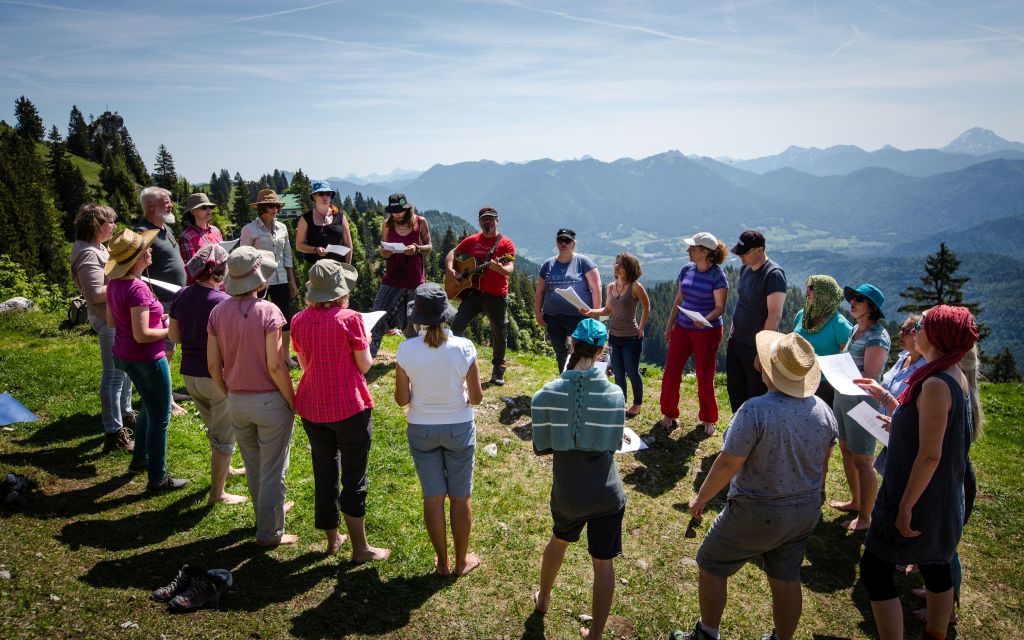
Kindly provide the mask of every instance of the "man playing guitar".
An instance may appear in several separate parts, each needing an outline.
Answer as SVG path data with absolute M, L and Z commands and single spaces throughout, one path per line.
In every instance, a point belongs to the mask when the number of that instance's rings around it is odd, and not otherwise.
M 456 316 L 451 323 L 452 332 L 458 336 L 463 336 L 468 325 L 479 313 L 484 313 L 490 321 L 493 353 L 491 382 L 499 386 L 504 384 L 506 340 L 506 316 L 509 275 L 514 271 L 515 248 L 512 241 L 497 232 L 498 214 L 492 206 L 481 208 L 478 215 L 481 232 L 467 237 L 445 256 L 446 272 L 448 279 L 460 280 L 461 276 L 453 267 L 456 254 L 472 256 L 480 264 L 487 263 L 488 267 L 480 278 L 479 287 L 464 294 Z

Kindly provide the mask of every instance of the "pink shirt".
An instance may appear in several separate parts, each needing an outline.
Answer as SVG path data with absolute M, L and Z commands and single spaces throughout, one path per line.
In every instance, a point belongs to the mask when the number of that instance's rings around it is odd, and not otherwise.
M 111 314 L 115 321 L 115 338 L 112 353 L 123 361 L 138 362 L 153 362 L 165 356 L 165 341 L 161 339 L 145 343 L 138 343 L 133 336 L 131 317 L 131 309 L 135 307 L 144 307 L 149 309 L 149 328 L 163 328 L 163 307 L 146 283 L 136 278 L 110 280 L 107 285 L 107 303 Z
M 232 298 L 219 303 L 211 312 L 207 329 L 209 335 L 217 339 L 223 362 L 223 377 L 228 390 L 233 393 L 264 393 L 278 390 L 270 375 L 266 364 L 266 334 L 285 326 L 285 319 L 280 310 L 271 302 L 256 298 Z
M 308 307 L 294 316 L 291 325 L 291 337 L 293 349 L 304 357 L 305 368 L 295 396 L 295 412 L 306 420 L 318 423 L 329 423 L 341 421 L 375 405 L 364 376 L 357 368 L 352 351 L 367 350 L 368 342 L 362 318 L 358 312 L 338 307 L 324 308 Z

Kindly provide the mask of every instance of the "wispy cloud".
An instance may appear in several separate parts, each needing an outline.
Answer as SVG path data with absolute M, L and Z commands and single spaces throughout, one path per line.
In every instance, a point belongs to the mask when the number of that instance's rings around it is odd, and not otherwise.
M 455 62 L 467 62 L 464 60 L 449 56 L 421 52 L 400 47 L 377 45 L 356 41 L 349 41 L 303 33 L 268 30 L 246 29 L 241 31 L 258 35 L 277 37 L 284 37 L 344 46 L 361 48 L 418 57 Z
M 829 55 L 830 58 L 834 57 L 846 49 L 859 43 L 866 44 L 871 43 L 865 35 L 855 24 L 850 24 L 851 36 L 850 38 L 841 44 L 834 50 Z
M 1016 42 L 1020 44 L 1024 44 L 1024 36 L 1012 32 L 1007 30 L 992 27 L 978 24 L 972 24 L 971 26 L 977 29 L 985 31 L 999 35 L 1006 39 Z
M 104 12 L 86 9 L 41 3 L 19 1 L 13 0 L 0 0 L 0 4 L 29 7 L 54 11 L 69 12 L 73 13 L 99 15 L 104 15 Z
M 226 24 L 231 24 L 267 18 L 277 17 L 293 13 L 311 10 L 330 5 L 336 4 L 344 0 L 326 0 L 328 1 L 318 3 L 311 5 L 289 9 L 263 14 L 248 16 L 228 21 Z

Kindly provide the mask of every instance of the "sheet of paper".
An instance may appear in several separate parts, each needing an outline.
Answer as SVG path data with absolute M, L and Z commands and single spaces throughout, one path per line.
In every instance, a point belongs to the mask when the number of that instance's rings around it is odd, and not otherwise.
M 590 305 L 584 302 L 574 290 L 570 288 L 566 288 L 560 289 L 556 288 L 555 292 L 570 303 L 574 309 L 578 309 L 585 308 L 590 309 Z
M 404 252 L 407 247 L 404 243 L 398 243 L 386 242 L 382 241 L 380 244 L 383 249 L 393 252 Z
M 142 280 L 156 287 L 163 289 L 172 293 L 177 293 L 181 288 L 180 286 L 170 283 L 153 279 L 142 275 Z
M 374 312 L 360 313 L 361 314 L 364 324 L 365 331 L 368 337 L 371 333 L 373 328 L 377 323 L 386 313 L 385 311 L 372 311 Z
M 616 453 L 630 453 L 640 451 L 649 448 L 647 444 L 643 442 L 639 435 L 629 427 L 624 427 L 622 444 L 620 448 Z
M 0 425 L 6 425 L 23 422 L 33 422 L 37 421 L 37 417 L 20 402 L 9 393 L 5 392 L 0 395 Z
M 873 408 L 866 402 L 862 401 L 846 414 L 852 418 L 885 446 L 888 447 L 889 434 L 883 427 L 883 422 L 878 418 L 881 414 Z
M 853 382 L 854 379 L 863 377 L 857 367 L 849 353 L 842 353 L 834 355 L 817 357 L 821 372 L 836 391 L 845 395 L 869 395 Z
M 230 252 L 232 251 L 239 245 L 240 239 L 236 239 L 234 240 L 229 240 L 223 241 L 218 244 L 227 251 Z
M 349 253 L 350 249 L 346 246 L 329 244 L 325 248 L 328 253 L 332 253 L 343 257 Z
M 698 313 L 690 310 L 685 309 L 681 306 L 677 306 L 678 310 L 689 318 L 707 327 L 711 327 L 713 325 L 707 321 L 705 317 Z

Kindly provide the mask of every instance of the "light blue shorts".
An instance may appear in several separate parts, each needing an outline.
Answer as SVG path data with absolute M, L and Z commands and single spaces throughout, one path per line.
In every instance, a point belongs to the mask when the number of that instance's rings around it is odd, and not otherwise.
M 475 422 L 469 421 L 455 424 L 407 424 L 407 434 L 410 450 L 421 486 L 423 498 L 445 495 L 455 498 L 466 498 L 471 495 L 476 441 Z

